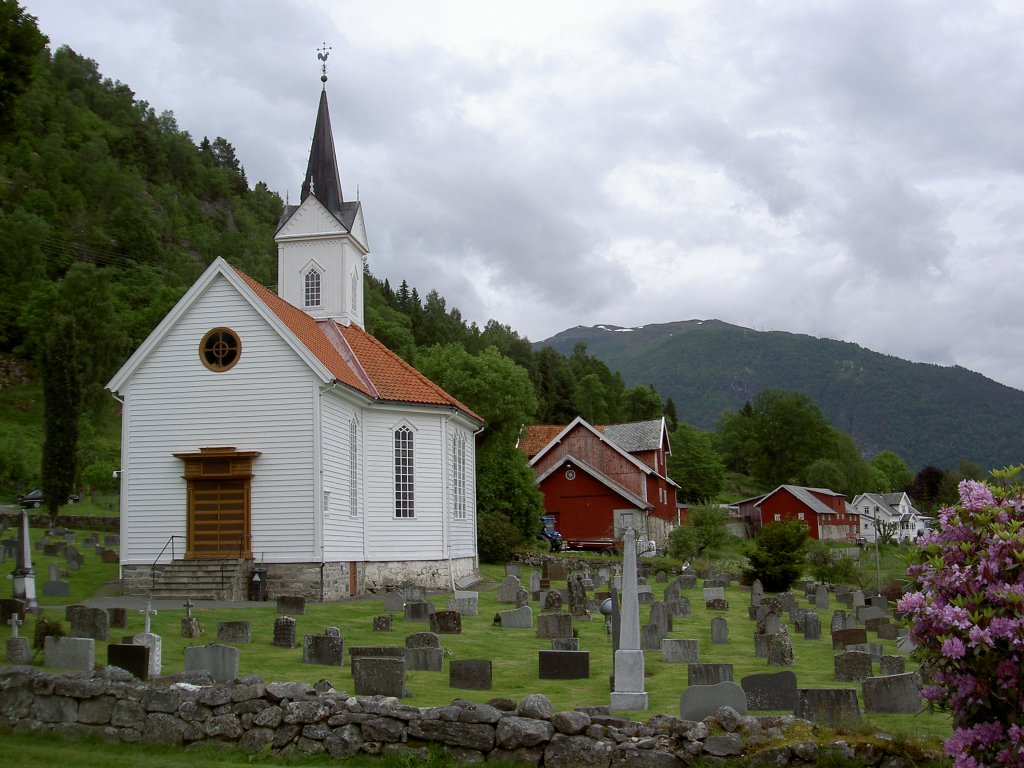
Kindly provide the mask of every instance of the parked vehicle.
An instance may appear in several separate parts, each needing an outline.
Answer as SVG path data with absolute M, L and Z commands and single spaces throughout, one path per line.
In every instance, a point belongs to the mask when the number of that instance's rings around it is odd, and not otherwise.
M 44 503 L 43 492 L 39 489 L 35 489 L 26 494 L 19 494 L 16 498 L 18 504 L 23 508 L 28 509 L 40 508 Z M 79 495 L 75 494 L 71 494 L 67 500 L 67 504 L 77 503 L 80 499 Z
M 552 516 L 541 516 L 542 528 L 538 533 L 538 537 L 548 542 L 551 552 L 560 551 L 563 547 L 563 540 L 561 535 L 555 528 L 555 518 Z

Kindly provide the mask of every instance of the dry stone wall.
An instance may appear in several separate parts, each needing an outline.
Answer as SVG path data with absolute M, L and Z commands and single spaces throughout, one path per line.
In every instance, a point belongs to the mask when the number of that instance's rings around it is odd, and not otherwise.
M 726 706 L 700 723 L 661 715 L 644 724 L 608 715 L 603 707 L 556 713 L 546 697 L 532 694 L 519 702 L 499 698 L 486 705 L 457 700 L 445 708 L 417 708 L 390 697 L 358 697 L 334 690 L 329 684 L 266 683 L 255 677 L 215 686 L 206 675 L 178 675 L 145 684 L 113 666 L 96 673 L 55 675 L 24 666 L 0 669 L 0 726 L 21 733 L 50 733 L 68 738 L 89 735 L 115 742 L 185 746 L 205 742 L 232 744 L 249 755 L 266 750 L 283 755 L 327 754 L 342 759 L 358 752 L 426 757 L 430 745 L 441 745 L 457 762 L 478 763 L 488 759 L 555 768 L 609 768 L 626 765 L 638 768 L 683 768 L 703 759 L 704 765 L 727 761 L 757 766 L 803 765 L 814 762 L 830 749 L 865 766 L 909 767 L 915 764 L 910 758 L 887 753 L 877 744 L 850 745 L 842 741 L 824 746 L 786 736 L 795 724 L 805 733 L 809 724 L 789 716 L 744 717 Z

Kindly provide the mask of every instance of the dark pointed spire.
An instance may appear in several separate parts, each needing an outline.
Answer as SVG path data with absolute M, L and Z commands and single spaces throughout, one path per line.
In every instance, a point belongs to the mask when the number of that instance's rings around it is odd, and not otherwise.
M 320 203 L 336 216 L 341 218 L 341 208 L 343 199 L 330 121 L 326 91 L 324 88 L 321 94 L 305 179 L 302 185 L 300 202 L 305 200 L 308 195 L 312 193 Z

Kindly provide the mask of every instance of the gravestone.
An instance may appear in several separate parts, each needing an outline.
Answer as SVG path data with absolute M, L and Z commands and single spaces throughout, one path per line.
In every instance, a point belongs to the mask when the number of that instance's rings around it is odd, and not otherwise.
M 82 606 L 70 613 L 68 617 L 71 625 L 70 632 L 71 636 L 78 638 L 90 638 L 94 640 L 107 641 L 109 634 L 109 615 L 105 609 L 97 608 L 89 608 Z
M 884 611 L 876 606 L 868 604 L 855 609 L 855 614 L 858 622 L 865 623 L 870 620 L 884 617 L 885 615 Z
M 779 632 L 781 628 L 781 617 L 777 614 L 771 612 L 765 615 L 763 622 L 758 622 L 762 625 L 761 630 L 761 634 L 769 635 L 773 635 Z
M 589 602 L 583 574 L 579 573 L 575 573 L 570 575 L 567 581 L 568 595 L 568 605 L 569 613 L 578 618 L 589 617 L 590 615 Z
M 497 602 L 500 604 L 515 604 L 517 592 L 522 588 L 520 580 L 517 576 L 511 575 L 507 575 L 498 587 L 497 594 Z
M 871 656 L 873 663 L 880 663 L 881 658 L 883 651 L 883 645 L 880 643 L 859 643 L 846 645 L 844 651 L 858 651 L 867 653 Z
M 697 685 L 706 686 L 728 681 L 733 681 L 733 665 L 729 663 L 690 663 L 687 669 L 687 686 Z
M 757 711 L 793 711 L 797 702 L 797 679 L 794 672 L 787 670 L 781 672 L 753 674 L 741 678 L 740 684 L 746 695 L 747 705 L 750 710 Z
M 161 674 L 162 668 L 162 639 L 159 635 L 149 632 L 137 633 L 133 638 L 133 643 L 139 645 L 149 648 L 148 672 L 150 677 L 157 677 Z
M 138 644 L 110 643 L 107 647 L 107 665 L 117 667 L 125 670 L 140 680 L 147 680 L 150 675 L 150 646 Z
M 721 586 L 713 586 L 703 588 L 703 596 L 705 603 L 714 600 L 725 600 L 725 589 Z
M 848 615 L 846 619 L 846 629 L 858 629 L 858 623 L 856 617 L 853 615 Z
M 405 584 L 402 588 L 402 592 L 405 602 L 425 602 L 427 599 L 427 590 L 421 586 L 413 584 Z
M 95 665 L 95 639 L 80 637 L 64 637 L 46 636 L 44 642 L 44 666 L 78 672 L 93 672 Z
M 829 610 L 829 595 L 827 587 L 823 584 L 819 584 L 816 589 L 815 596 L 815 608 L 819 610 Z
M 86 606 L 79 604 L 65 605 L 65 620 L 70 623 L 74 623 L 74 617 L 78 611 L 80 611 L 86 608 Z M 108 626 L 109 624 L 109 617 L 108 619 Z
M 113 607 L 107 609 L 109 627 L 122 629 L 127 628 L 127 610 L 122 607 Z
M 369 657 L 360 657 L 353 660 L 352 671 L 355 694 L 359 696 L 373 696 L 377 695 L 401 698 L 405 693 L 405 658 Z
M 198 619 L 195 617 L 182 617 L 180 621 L 180 633 L 182 637 L 189 638 L 197 638 L 201 636 L 202 632 Z
M 404 642 L 406 648 L 440 648 L 440 638 L 436 632 L 418 632 L 407 635 Z
M 340 628 L 336 627 L 326 627 L 323 634 L 328 637 L 341 638 L 342 634 Z
M 681 589 L 692 589 L 696 588 L 697 582 L 697 575 L 694 573 L 684 573 L 677 577 L 677 582 Z
M 104 549 L 101 553 L 101 562 L 107 564 L 119 564 L 119 557 L 118 552 L 114 550 Z
M 405 650 L 404 655 L 407 670 L 414 671 L 424 670 L 442 672 L 444 651 L 440 646 L 440 640 L 438 634 L 434 632 L 420 632 L 408 635 L 405 639 Z
M 644 650 L 656 650 L 660 649 L 662 641 L 666 638 L 666 632 L 662 626 L 655 624 L 646 624 L 641 629 L 641 640 L 640 647 Z
M 700 685 L 690 685 L 680 696 L 679 714 L 680 720 L 701 721 L 706 717 L 716 714 L 719 708 L 726 706 L 730 707 L 744 717 L 747 713 L 748 703 L 743 689 L 735 683 L 730 681 L 724 681 L 716 684 Z
M 119 546 L 119 535 L 111 535 L 109 534 L 104 536 L 104 544 L 107 546 Z
M 530 600 L 530 596 L 527 590 L 521 587 L 516 594 L 515 604 L 517 608 L 529 605 Z
M 403 646 L 375 646 L 371 647 L 361 646 L 353 646 L 349 648 L 350 664 L 350 672 L 357 659 L 370 657 L 383 658 L 405 659 L 410 649 Z
M 755 579 L 751 588 L 751 605 L 756 606 L 761 605 L 764 593 L 763 586 L 759 579 Z
M 563 562 L 557 561 L 547 561 L 547 569 L 546 574 L 547 578 L 553 581 L 566 581 L 568 574 L 568 572 Z
M 430 616 L 435 610 L 433 603 L 424 601 L 408 601 L 405 603 L 404 616 L 404 620 L 409 621 L 419 621 L 428 622 Z
M 638 604 L 644 604 L 648 605 L 654 603 L 654 594 L 652 588 L 646 585 L 638 585 L 637 592 Z
M 575 637 L 556 637 L 551 639 L 551 650 L 565 650 L 576 651 L 580 650 L 579 645 L 579 638 Z
M 429 619 L 431 631 L 438 634 L 461 634 L 462 630 L 461 616 L 458 611 L 448 610 L 443 611 L 437 611 L 430 615 Z
M 210 643 L 202 646 L 185 646 L 184 651 L 184 671 L 189 672 L 207 671 L 215 683 L 230 682 L 238 677 L 240 650 L 235 647 Z
M 688 618 L 692 617 L 692 607 L 689 599 L 685 596 L 681 596 L 671 600 L 665 599 L 666 606 L 674 618 Z
M 562 598 L 560 592 L 557 590 L 548 590 L 545 594 L 542 610 L 545 612 L 560 612 L 562 609 Z
M 217 643 L 247 643 L 251 642 L 251 629 L 249 621 L 222 621 L 217 623 Z
M 768 666 L 792 666 L 794 661 L 794 652 L 792 642 L 786 627 L 782 626 L 779 632 L 769 636 L 771 638 L 769 646 Z
M 548 650 L 539 650 L 539 679 L 588 679 L 590 675 L 589 666 L 589 651 Z
M 533 624 L 533 614 L 532 609 L 528 606 L 499 612 L 499 622 L 502 628 L 532 628 Z
M 279 615 L 295 616 L 300 615 L 304 615 L 305 605 L 305 597 L 300 595 L 281 595 L 276 598 L 276 610 Z
M 804 638 L 807 640 L 819 640 L 821 637 L 821 622 L 818 613 L 809 613 L 804 615 L 803 626 Z
M 564 613 L 559 613 L 555 614 L 539 614 L 537 621 L 537 636 L 541 638 L 573 637 L 573 618 L 570 614 Z
M 845 611 L 841 610 L 835 610 L 832 615 L 830 632 L 835 632 L 846 628 L 846 621 L 847 615 Z
M 43 584 L 43 595 L 49 597 L 67 597 L 69 594 L 69 583 L 60 579 L 60 570 L 56 563 L 51 562 L 48 567 L 48 581 Z
M 865 598 L 863 592 L 860 590 L 856 590 L 852 593 L 851 602 L 851 608 L 855 609 L 862 606 L 866 604 Z
M 479 613 L 479 593 L 472 591 L 464 591 L 458 590 L 454 593 L 454 597 L 448 600 L 446 606 L 448 610 L 454 610 L 459 612 L 463 616 L 476 617 Z
M 390 632 L 392 629 L 392 620 L 390 616 L 377 616 L 373 618 L 373 624 L 372 628 L 374 632 Z
M 699 641 L 695 639 L 676 639 L 666 638 L 661 641 L 662 661 L 665 663 L 699 663 Z
M 401 592 L 397 591 L 388 591 L 383 594 L 384 610 L 388 613 L 394 613 L 403 612 L 404 608 L 404 598 Z
M 873 675 L 871 654 L 861 651 L 847 651 L 834 656 L 834 679 L 841 682 L 861 681 Z
M 539 572 L 531 569 L 530 574 L 529 591 L 534 594 L 540 591 L 540 576 Z
M 916 714 L 921 708 L 921 695 L 916 676 L 913 672 L 880 677 L 870 677 L 864 680 L 862 688 L 865 712 L 880 713 L 905 713 Z
M 844 650 L 847 645 L 862 643 L 867 643 L 867 632 L 862 628 L 856 628 L 852 629 L 844 629 L 831 632 L 833 650 Z
M 878 625 L 876 629 L 876 633 L 879 640 L 896 640 L 898 637 L 898 631 L 899 629 L 897 625 L 886 621 L 886 622 Z
M 884 612 L 888 612 L 888 599 L 885 595 L 877 594 L 872 596 L 867 600 L 871 605 L 878 608 Z
M 769 655 L 771 639 L 773 636 L 756 633 L 753 637 L 754 641 L 754 656 L 757 658 L 767 659 Z
M 518 578 L 521 577 L 521 565 L 519 562 L 512 561 L 504 563 L 504 572 L 506 576 L 514 576 Z
M 449 664 L 449 686 L 452 688 L 468 690 L 492 690 L 492 662 L 488 660 L 464 659 L 466 660 L 452 660 Z
M 617 644 L 613 641 L 613 690 L 610 697 L 610 708 L 612 712 L 624 710 L 647 710 L 649 701 L 644 682 L 645 658 L 640 642 L 639 597 L 636 556 L 635 533 L 632 528 L 626 528 L 622 543 L 623 555 L 621 604 L 617 621 L 613 618 L 613 631 L 616 624 L 618 629 Z
M 296 622 L 294 618 L 287 616 L 279 616 L 275 621 L 274 626 L 272 644 L 276 647 L 292 649 L 296 644 Z
M 343 666 L 344 660 L 344 638 L 327 635 L 305 635 L 303 646 L 303 663 L 310 664 L 334 666 Z
M 861 719 L 856 690 L 845 688 L 843 689 L 798 689 L 797 703 L 795 714 L 797 718 L 808 720 L 813 723 L 833 728 L 857 725 Z
M 898 655 L 883 655 L 880 660 L 880 673 L 883 676 L 898 675 L 905 673 L 905 657 Z
M 728 624 L 726 618 L 719 616 L 711 618 L 711 639 L 713 644 L 724 644 L 728 643 Z
M 655 579 L 656 583 L 667 583 L 667 573 L 663 570 L 659 570 L 655 575 Z
M 23 621 L 17 613 L 13 613 L 6 623 L 11 627 L 11 636 L 8 638 L 6 646 L 6 659 L 8 663 L 15 664 L 26 664 L 30 663 L 32 656 L 31 649 L 27 638 L 19 636 L 18 631 Z
M 661 627 L 667 633 L 673 631 L 673 618 L 666 605 L 663 602 L 657 601 L 651 604 L 649 616 L 649 623 Z

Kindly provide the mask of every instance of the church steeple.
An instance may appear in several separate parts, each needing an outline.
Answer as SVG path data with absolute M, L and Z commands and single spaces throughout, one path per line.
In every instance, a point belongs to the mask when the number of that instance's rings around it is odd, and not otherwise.
M 363 327 L 363 269 L 368 246 L 360 201 L 343 201 L 325 88 L 321 93 L 309 158 L 299 205 L 285 205 L 275 236 L 278 247 L 278 296 L 317 319 L 332 319 L 344 325 L 353 324 Z M 325 45 L 317 54 L 323 64 L 321 80 L 326 83 L 326 60 L 330 50 Z
M 305 200 L 311 193 L 328 210 L 340 219 L 343 199 L 330 120 L 326 91 L 324 87 L 321 93 L 305 178 L 302 184 L 300 202 Z

